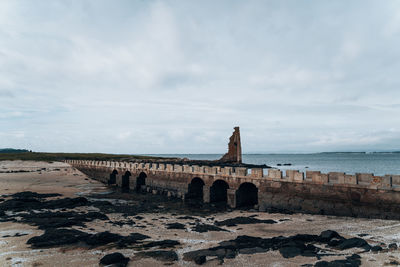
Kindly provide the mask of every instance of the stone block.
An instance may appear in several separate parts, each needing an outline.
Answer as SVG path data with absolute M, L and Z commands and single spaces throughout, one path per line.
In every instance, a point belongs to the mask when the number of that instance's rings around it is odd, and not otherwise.
M 350 175 L 346 174 L 344 178 L 345 180 L 345 182 L 343 183 L 348 184 L 357 184 L 357 179 L 355 175 Z
M 220 174 L 221 172 L 221 167 L 217 166 L 213 166 L 215 167 L 212 167 L 212 174 Z
M 171 164 L 166 164 L 166 171 L 171 172 L 174 170 L 174 166 Z
M 373 179 L 373 174 L 371 173 L 356 173 L 357 180 L 358 184 L 368 185 L 371 184 L 371 183 Z
M 289 181 L 303 181 L 304 179 L 304 173 L 301 173 L 297 170 L 286 170 L 286 176 Z
M 221 170 L 222 174 L 227 175 L 231 175 L 232 173 L 232 167 L 223 167 L 225 168 L 221 168 Z
M 165 170 L 165 164 L 161 163 L 160 163 L 158 167 L 158 170 Z
M 192 168 L 193 172 L 199 173 L 200 171 L 200 167 L 197 165 L 192 165 Z
M 282 179 L 282 171 L 277 169 L 268 169 L 268 178 L 277 179 Z
M 261 168 L 252 168 L 251 171 L 251 176 L 254 177 L 259 178 L 263 177 L 263 169 Z
M 186 172 L 192 172 L 192 167 L 188 165 L 183 165 L 183 171 Z
M 301 180 L 301 182 L 304 181 L 304 173 L 302 172 L 296 171 L 298 172 L 294 172 L 294 181 L 300 182 Z
M 328 174 L 328 179 L 329 183 L 334 184 L 344 184 L 345 180 L 345 173 L 339 172 L 331 172 L 329 173 Z
M 381 178 L 381 182 L 379 186 L 378 187 L 379 189 L 383 189 L 390 190 L 392 189 L 392 179 L 391 175 L 386 175 L 382 177 Z
M 235 166 L 234 171 L 237 177 L 238 176 L 246 176 L 247 172 L 247 168 L 243 167 L 236 167 Z
M 400 187 L 400 175 L 390 175 L 392 178 L 392 187 Z
M 158 163 L 152 163 L 151 168 L 151 170 L 157 170 L 158 168 Z
M 177 172 L 183 172 L 183 166 L 178 164 L 174 164 L 174 171 Z

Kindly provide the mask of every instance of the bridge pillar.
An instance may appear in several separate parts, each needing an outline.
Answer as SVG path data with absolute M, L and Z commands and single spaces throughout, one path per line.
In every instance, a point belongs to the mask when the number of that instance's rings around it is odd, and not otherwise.
M 203 203 L 210 203 L 210 187 L 206 186 L 203 186 Z
M 227 203 L 230 208 L 236 208 L 236 190 L 234 189 L 227 189 Z

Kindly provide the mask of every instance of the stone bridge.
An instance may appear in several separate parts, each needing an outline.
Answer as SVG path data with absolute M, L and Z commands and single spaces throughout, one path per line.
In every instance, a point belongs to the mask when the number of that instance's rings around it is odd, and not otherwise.
M 350 175 L 338 172 L 333 172 L 326 174 L 316 171 L 308 171 L 304 173 L 294 170 L 287 170 L 285 174 L 277 169 L 270 169 L 264 174 L 265 169 L 259 168 L 205 166 L 156 163 L 69 160 L 65 161 L 92 178 L 107 184 L 119 186 L 123 192 L 142 191 L 182 198 L 183 200 L 194 199 L 205 203 L 226 202 L 231 208 L 248 207 L 256 208 L 262 211 L 299 212 L 336 215 L 400 219 L 400 175 L 375 176 L 371 174 L 360 174 Z

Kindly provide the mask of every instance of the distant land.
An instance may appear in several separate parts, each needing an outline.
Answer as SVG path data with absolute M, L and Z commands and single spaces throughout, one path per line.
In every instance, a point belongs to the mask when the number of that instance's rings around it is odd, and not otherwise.
M 162 157 L 152 156 L 133 155 L 121 154 L 115 154 L 93 153 L 59 153 L 37 152 L 33 152 L 28 150 L 18 149 L 8 149 L 0 149 L 0 160 L 22 160 L 45 161 L 49 162 L 52 161 L 60 161 L 72 159 L 81 160 L 88 160 L 111 161 L 130 161 L 152 159 L 167 159 Z
M 29 150 L 24 149 L 20 149 L 6 148 L 2 148 L 4 149 L 0 149 L 0 153 L 20 153 L 29 152 Z

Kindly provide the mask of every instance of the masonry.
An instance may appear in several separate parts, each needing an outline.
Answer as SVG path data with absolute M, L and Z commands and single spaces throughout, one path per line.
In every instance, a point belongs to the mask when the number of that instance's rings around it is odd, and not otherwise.
M 288 170 L 284 173 L 277 169 L 270 169 L 238 167 L 228 167 L 154 163 L 68 160 L 66 162 L 91 177 L 104 183 L 120 187 L 124 192 L 143 191 L 155 194 L 162 194 L 183 199 L 196 199 L 205 203 L 224 202 L 232 208 L 250 207 L 265 211 L 304 212 L 304 213 L 391 219 L 400 219 L 400 175 L 373 176 L 373 174 L 363 173 L 352 175 L 338 172 L 324 173 L 317 171 L 308 171 L 304 173 L 294 170 Z

